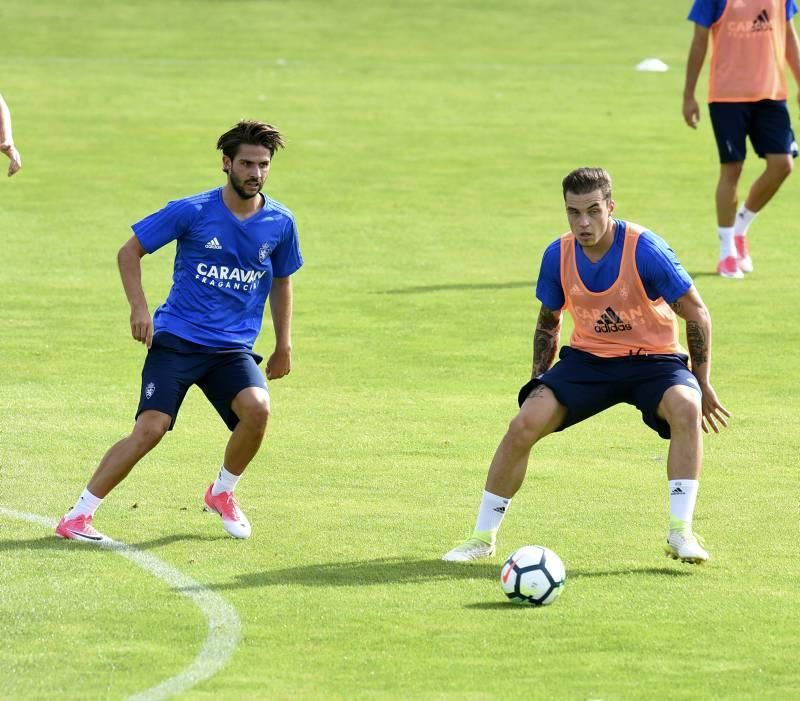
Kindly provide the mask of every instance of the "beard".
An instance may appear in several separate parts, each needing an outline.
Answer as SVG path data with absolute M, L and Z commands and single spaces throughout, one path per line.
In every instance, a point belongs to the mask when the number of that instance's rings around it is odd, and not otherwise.
M 258 181 L 252 180 L 244 181 L 231 172 L 229 172 L 229 181 L 232 187 L 239 197 L 244 200 L 249 200 L 260 194 L 263 184 L 264 183 L 259 184 L 258 189 L 254 192 L 249 192 L 244 189 L 245 183 L 255 183 Z

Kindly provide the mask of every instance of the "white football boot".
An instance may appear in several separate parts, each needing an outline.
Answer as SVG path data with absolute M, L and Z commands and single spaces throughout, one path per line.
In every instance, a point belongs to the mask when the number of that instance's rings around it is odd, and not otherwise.
M 673 559 L 694 564 L 701 564 L 709 559 L 709 553 L 703 548 L 695 535 L 690 532 L 671 530 L 669 534 L 664 548 L 665 554 Z
M 489 543 L 476 537 L 471 537 L 445 554 L 442 558 L 443 561 L 458 562 L 466 562 L 476 560 L 493 556 L 497 550 L 494 542 Z

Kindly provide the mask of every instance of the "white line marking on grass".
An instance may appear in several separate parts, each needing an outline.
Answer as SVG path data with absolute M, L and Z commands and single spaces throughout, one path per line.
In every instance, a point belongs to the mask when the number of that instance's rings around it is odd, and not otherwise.
M 127 701 L 158 701 L 180 693 L 211 677 L 223 668 L 231 658 L 241 638 L 241 622 L 235 608 L 223 598 L 184 573 L 154 556 L 124 543 L 111 540 L 99 546 L 113 551 L 166 583 L 178 593 L 189 598 L 202 612 L 208 621 L 208 635 L 200 651 L 191 664 L 181 673 L 155 686 L 129 697 Z M 30 513 L 15 511 L 0 506 L 0 516 L 37 524 L 53 530 L 57 524 L 56 520 Z M 93 547 L 87 543 L 82 547 Z

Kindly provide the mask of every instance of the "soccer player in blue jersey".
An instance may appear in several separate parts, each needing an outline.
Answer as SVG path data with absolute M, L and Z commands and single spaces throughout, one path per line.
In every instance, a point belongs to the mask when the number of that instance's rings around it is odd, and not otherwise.
M 468 561 L 493 556 L 498 529 L 526 474 L 531 449 L 541 438 L 579 423 L 619 403 L 631 404 L 640 411 L 644 423 L 670 442 L 667 464 L 670 516 L 665 552 L 671 557 L 696 564 L 710 557 L 691 530 L 704 451 L 701 430 L 718 432 L 730 414 L 720 403 L 710 382 L 711 356 L 711 317 L 692 281 L 662 238 L 633 222 L 612 217 L 616 205 L 611 196 L 611 178 L 603 168 L 580 168 L 567 175 L 561 183 L 570 230 L 550 244 L 543 256 L 536 292 L 541 307 L 534 336 L 532 377 L 518 392 L 519 413 L 511 422 L 491 461 L 473 535 L 444 555 L 446 561 Z M 556 364 L 563 310 L 570 313 L 574 328 L 569 344 L 561 348 Z M 691 363 L 678 341 L 676 315 L 684 319 Z
M 132 336 L 149 349 L 142 372 L 141 393 L 133 432 L 107 451 L 74 508 L 62 518 L 55 531 L 61 537 L 90 543 L 107 539 L 92 526 L 93 515 L 104 499 L 173 426 L 185 394 L 191 385 L 198 385 L 232 432 L 216 479 L 205 492 L 204 500 L 208 509 L 221 515 L 223 528 L 234 538 L 248 538 L 252 530 L 233 493 L 237 483 L 262 443 L 271 407 L 265 379 L 258 367 L 263 358 L 251 350 L 260 330 L 265 304 L 269 298 L 276 347 L 266 363 L 266 378 L 273 381 L 290 373 L 291 365 L 292 275 L 303 265 L 294 218 L 286 207 L 262 194 L 275 152 L 285 144 L 277 128 L 259 121 L 241 121 L 217 140 L 227 181 L 225 186 L 173 202 L 133 225 L 133 235 L 121 248 L 117 257 L 123 285 L 131 310 L 130 321 Z M 141 281 L 141 258 L 176 240 L 173 285 L 165 302 L 151 316 Z

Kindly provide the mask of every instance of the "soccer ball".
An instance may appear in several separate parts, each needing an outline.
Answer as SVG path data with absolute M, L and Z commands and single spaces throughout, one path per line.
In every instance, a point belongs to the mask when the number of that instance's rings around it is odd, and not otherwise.
M 509 599 L 515 603 L 539 606 L 551 604 L 561 594 L 566 578 L 563 562 L 554 552 L 543 546 L 523 546 L 510 555 L 502 567 L 500 578 L 501 588 Z

